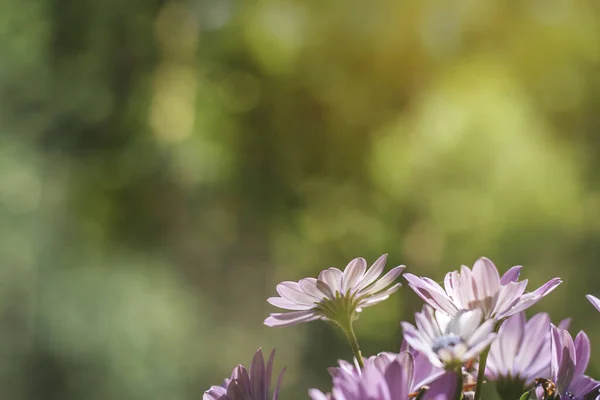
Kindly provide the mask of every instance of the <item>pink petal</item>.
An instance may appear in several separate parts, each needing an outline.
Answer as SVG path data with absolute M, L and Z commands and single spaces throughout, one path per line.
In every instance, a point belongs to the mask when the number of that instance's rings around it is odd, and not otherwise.
M 320 318 L 320 315 L 313 311 L 295 311 L 287 313 L 277 313 L 271 314 L 266 320 L 265 318 L 264 324 L 270 327 L 277 327 L 290 326 L 295 325 L 300 323 L 312 321 Z
M 375 281 L 381 274 L 386 264 L 388 255 L 384 254 L 380 256 L 364 275 L 362 279 L 359 283 L 357 287 L 359 291 L 363 289 Z
M 592 295 L 587 294 L 586 297 L 595 308 L 599 311 L 600 311 L 600 299 Z
M 349 263 L 345 269 L 343 273 L 342 283 L 341 288 L 342 293 L 345 294 L 357 284 L 362 278 L 366 270 L 367 266 L 366 260 L 363 258 L 356 258 Z
M 500 280 L 501 285 L 505 285 L 509 283 L 510 282 L 514 282 L 518 281 L 522 267 L 523 266 L 514 266 L 508 270 L 502 277 Z
M 303 292 L 316 298 L 320 301 L 327 298 L 331 298 L 333 296 L 332 291 L 328 285 L 322 281 L 314 278 L 304 278 L 299 281 L 299 285 Z
M 439 285 L 435 284 L 432 284 L 425 279 L 420 278 L 411 274 L 407 273 L 403 275 L 408 282 L 410 287 L 427 303 L 431 306 L 450 315 L 454 315 L 458 310 Z
M 282 309 L 295 310 L 309 310 L 315 307 L 314 305 L 299 304 L 291 301 L 284 298 L 278 297 L 271 297 L 266 300 L 271 304 Z
M 590 350 L 591 352 L 589 337 L 581 330 L 576 337 L 574 341 L 575 354 L 576 364 L 574 375 L 575 376 L 583 375 L 588 365 L 590 357 Z
M 382 291 L 375 295 L 368 297 L 361 301 L 359 305 L 362 307 L 370 306 L 385 300 L 393 293 L 395 292 L 402 286 L 400 282 L 391 287 L 383 291 Z
M 473 277 L 477 284 L 479 292 L 477 296 L 481 299 L 488 298 L 492 298 L 496 299 L 497 297 L 500 285 L 500 277 L 497 269 L 490 259 L 483 257 L 475 262 L 473 269 Z
M 388 272 L 388 273 L 378 280 L 371 286 L 363 290 L 363 292 L 367 292 L 373 294 L 375 294 L 382 290 L 386 288 L 401 274 L 406 267 L 403 265 L 394 268 Z
M 527 279 L 519 282 L 511 282 L 501 287 L 498 295 L 498 299 L 495 307 L 492 313 L 498 319 L 510 316 L 522 310 L 515 310 L 515 306 L 519 301 L 528 283 Z
M 331 290 L 334 296 L 336 292 L 341 292 L 341 286 L 343 274 L 339 269 L 335 268 L 329 268 L 323 271 L 319 275 L 318 280 L 319 280 L 327 284 Z
M 280 296 L 292 302 L 307 305 L 312 305 L 315 301 L 315 297 L 304 293 L 296 282 L 283 282 L 277 285 L 276 289 Z

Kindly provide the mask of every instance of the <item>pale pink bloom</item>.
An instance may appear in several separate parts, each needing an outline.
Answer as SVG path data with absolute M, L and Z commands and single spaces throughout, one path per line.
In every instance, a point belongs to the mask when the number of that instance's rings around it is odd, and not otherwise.
M 495 324 L 494 320 L 488 320 L 482 323 L 482 312 L 478 309 L 458 312 L 453 318 L 442 312 L 436 311 L 426 304 L 421 313 L 415 313 L 416 327 L 409 323 L 402 322 L 404 338 L 412 348 L 427 355 L 430 361 L 434 366 L 449 369 L 454 369 L 458 366 L 478 356 L 480 352 L 487 348 L 497 335 L 493 332 Z
M 550 372 L 551 336 L 551 321 L 548 313 L 538 313 L 527 321 L 523 311 L 506 320 L 502 325 L 499 330 L 497 339 L 492 343 L 486 366 L 486 375 L 488 379 L 497 382 L 498 390 L 512 394 L 501 396 L 507 398 L 513 396 L 518 397 L 532 384 L 536 378 L 549 376 Z M 568 328 L 569 320 L 564 320 L 558 325 L 564 329 Z
M 528 280 L 518 281 L 521 266 L 515 266 L 509 269 L 501 278 L 495 265 L 488 259 L 484 257 L 476 261 L 472 270 L 462 265 L 460 272 L 454 271 L 447 274 L 444 281 L 444 288 L 431 279 L 410 274 L 404 274 L 410 286 L 424 301 L 436 309 L 452 316 L 461 311 L 479 309 L 486 320 L 492 318 L 498 320 L 511 316 L 532 306 L 557 287 L 562 281 L 558 278 L 552 279 L 533 292 L 524 293 Z
M 357 313 L 362 311 L 362 308 L 370 306 L 385 300 L 400 287 L 400 282 L 390 286 L 406 267 L 402 265 L 395 267 L 382 277 L 379 278 L 386 264 L 387 254 L 383 255 L 367 270 L 367 261 L 363 258 L 356 258 L 349 263 L 343 272 L 336 268 L 330 268 L 321 272 L 317 278 L 306 278 L 296 282 L 286 281 L 277 285 L 277 291 L 281 297 L 272 297 L 266 300 L 274 306 L 293 311 L 282 313 L 273 313 L 263 322 L 268 326 L 289 326 L 318 319 L 329 320 L 335 320 L 339 318 L 355 318 Z

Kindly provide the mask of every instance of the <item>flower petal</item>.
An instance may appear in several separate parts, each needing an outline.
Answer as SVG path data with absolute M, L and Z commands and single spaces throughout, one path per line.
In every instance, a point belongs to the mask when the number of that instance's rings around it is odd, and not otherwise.
M 332 292 L 332 298 L 336 292 L 341 292 L 341 288 L 343 273 L 339 269 L 335 268 L 329 268 L 323 271 L 319 275 L 318 280 L 322 281 L 328 285 Z
M 361 293 L 367 292 L 373 294 L 375 294 L 389 286 L 403 271 L 406 268 L 403 264 L 392 269 L 386 274 L 372 285 L 361 291 Z
M 367 263 L 365 259 L 361 257 L 354 259 L 348 264 L 343 273 L 341 288 L 341 292 L 345 294 L 350 290 L 354 288 L 357 283 L 361 280 L 365 272 L 367 267 Z
M 275 306 L 283 309 L 294 310 L 309 310 L 315 307 L 313 306 L 315 305 L 299 304 L 291 301 L 281 297 L 272 297 L 267 299 L 267 302 Z
M 383 271 L 387 261 L 388 254 L 384 254 L 378 258 L 375 262 L 367 271 L 364 275 L 360 283 L 358 283 L 357 288 L 359 291 L 370 285 L 372 283 L 380 276 Z
M 592 295 L 587 294 L 586 297 L 595 308 L 599 311 L 600 311 L 600 299 Z
M 264 324 L 270 327 L 279 327 L 290 326 L 305 322 L 313 321 L 322 317 L 319 314 L 313 311 L 309 310 L 310 311 L 295 311 L 287 313 L 274 313 L 270 315 L 266 320 L 265 318 Z
M 280 296 L 292 302 L 300 304 L 310 305 L 314 304 L 315 300 L 320 300 L 303 292 L 298 283 L 286 281 L 281 283 L 277 285 L 276 289 Z
M 509 283 L 510 282 L 514 282 L 518 281 L 522 267 L 522 266 L 518 265 L 510 268 L 502 277 L 500 281 L 501 285 L 505 285 Z

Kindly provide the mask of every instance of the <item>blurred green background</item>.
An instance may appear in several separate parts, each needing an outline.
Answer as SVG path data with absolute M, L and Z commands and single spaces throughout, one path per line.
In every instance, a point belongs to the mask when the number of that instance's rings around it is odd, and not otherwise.
M 343 268 L 350 259 L 363 255 L 370 263 L 387 251 L 391 265 L 406 264 L 411 272 L 441 281 L 444 273 L 486 254 L 503 271 L 515 264 L 524 264 L 531 291 L 553 276 L 561 276 L 566 282 L 530 312 L 550 311 L 554 320 L 573 315 L 572 329 L 589 331 L 596 360 L 600 357 L 600 316 L 585 299 L 584 293 L 600 294 L 600 136 L 600 2 L 567 0 L 358 1 L 146 0 L 3 0 L 0 15 L 0 258 L 0 379 L 2 399 L 199 399 L 210 384 L 220 384 L 238 362 L 247 365 L 256 348 L 277 348 L 276 367 L 288 366 L 283 392 L 284 399 L 303 399 L 309 386 L 327 389 L 330 382 L 325 368 L 352 356 L 339 333 L 321 321 L 292 328 L 269 329 L 261 323 L 275 308 L 265 303 L 279 281 L 313 276 L 330 265 Z M 401 319 L 410 319 L 423 303 L 406 286 L 384 303 L 365 310 L 356 327 L 365 354 L 399 349 Z

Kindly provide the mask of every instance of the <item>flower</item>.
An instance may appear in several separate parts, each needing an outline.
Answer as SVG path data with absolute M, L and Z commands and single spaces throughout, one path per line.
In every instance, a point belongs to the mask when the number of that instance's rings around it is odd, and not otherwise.
M 272 351 L 265 367 L 262 350 L 259 348 L 254 355 L 248 371 L 243 365 L 238 365 L 232 372 L 230 379 L 226 379 L 222 386 L 213 386 L 203 394 L 203 400 L 268 400 L 269 394 L 272 370 L 275 350 Z M 272 400 L 278 400 L 280 387 L 285 369 L 284 367 L 280 373 L 274 389 Z
M 551 350 L 550 379 L 537 379 L 534 391 L 537 399 L 544 400 L 552 398 L 574 400 L 581 400 L 596 399 L 600 394 L 600 382 L 594 380 L 584 374 L 590 358 L 590 343 L 586 334 L 582 331 L 577 335 L 574 341 L 568 331 L 552 325 L 551 330 Z
M 559 278 L 552 279 L 533 292 L 523 294 L 527 285 L 527 280 L 518 281 L 521 266 L 515 266 L 510 269 L 500 278 L 497 268 L 489 259 L 483 257 L 476 261 L 472 270 L 462 265 L 460 272 L 454 271 L 447 274 L 444 281 L 445 289 L 431 279 L 417 276 L 408 273 L 404 275 L 412 289 L 427 303 L 436 309 L 454 317 L 459 311 L 480 309 L 484 319 L 493 318 L 499 320 L 513 315 L 530 307 L 552 291 L 562 282 Z
M 482 312 L 478 309 L 467 311 L 462 311 L 452 317 L 437 311 L 425 304 L 421 313 L 415 313 L 416 327 L 406 322 L 402 322 L 404 337 L 410 346 L 427 355 L 434 366 L 452 369 L 475 357 L 488 346 L 497 335 L 493 331 L 496 323 L 492 320 L 487 320 L 481 324 Z
M 525 391 L 526 387 L 534 383 L 535 378 L 550 375 L 550 357 L 540 356 L 550 354 L 551 348 L 551 323 L 549 315 L 545 313 L 538 313 L 526 322 L 525 312 L 520 312 L 507 319 L 500 328 L 497 339 L 492 343 L 486 366 L 486 375 L 489 380 L 497 382 L 497 389 L 503 398 L 517 398 Z M 566 320 L 561 322 L 559 326 L 566 329 L 570 321 Z
M 401 348 L 400 353 L 410 353 L 414 361 L 414 367 L 413 384 L 411 387 L 411 392 L 418 392 L 421 388 L 425 387 L 437 379 L 444 374 L 445 370 L 432 365 L 427 356 L 420 352 L 410 348 L 406 341 L 403 341 Z M 358 380 L 363 372 L 355 359 L 354 365 L 344 360 L 338 360 L 339 367 L 332 367 L 328 368 L 330 375 L 334 378 L 344 374 L 353 376 Z M 373 365 L 382 372 L 395 360 L 399 357 L 399 354 L 390 352 L 382 352 L 378 354 L 365 359 L 365 367 L 369 365 Z
M 592 295 L 587 294 L 586 297 L 595 308 L 599 311 L 600 311 L 600 299 Z
M 356 258 L 349 263 L 343 272 L 336 268 L 330 268 L 321 272 L 317 278 L 306 278 L 296 282 L 285 281 L 277 285 L 277 291 L 281 297 L 271 297 L 267 301 L 276 307 L 294 311 L 283 313 L 273 313 L 263 322 L 268 326 L 289 326 L 318 319 L 331 320 L 335 321 L 342 317 L 356 319 L 356 313 L 361 312 L 362 308 L 376 304 L 386 299 L 401 286 L 400 282 L 388 287 L 402 272 L 406 266 L 397 266 L 379 279 L 387 261 L 387 254 L 383 254 L 367 271 L 367 264 L 364 258 Z
M 447 373 L 432 382 L 429 387 L 423 388 L 415 378 L 415 368 L 419 368 L 410 352 L 403 352 L 396 355 L 392 353 L 383 353 L 369 359 L 364 368 L 351 371 L 341 367 L 333 378 L 333 388 L 331 394 L 327 395 L 316 389 L 310 389 L 309 394 L 313 400 L 408 400 L 423 391 L 422 400 L 448 400 L 454 393 L 457 378 L 451 373 Z

